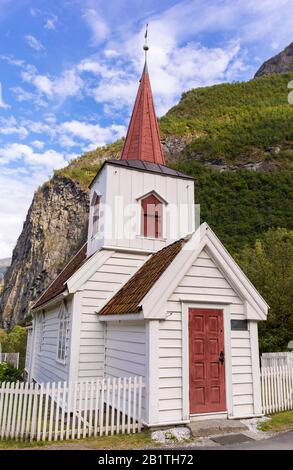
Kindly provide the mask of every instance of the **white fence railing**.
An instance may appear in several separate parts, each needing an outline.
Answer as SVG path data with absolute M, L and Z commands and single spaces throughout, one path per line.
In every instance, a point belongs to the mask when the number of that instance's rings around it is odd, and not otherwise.
M 275 352 L 273 353 L 263 353 L 261 357 L 261 366 L 264 367 L 284 366 L 288 365 L 293 367 L 293 352 Z
M 25 383 L 0 383 L 0 439 L 26 439 L 44 441 L 85 438 L 85 437 L 123 433 L 135 433 L 141 429 L 142 397 L 143 384 L 142 377 L 126 377 L 124 378 L 110 378 L 96 381 L 71 383 L 64 382 L 43 384 Z
M 11 364 L 16 368 L 18 369 L 19 367 L 19 353 L 0 353 L 0 363 L 3 362 L 5 362 Z
M 293 410 L 293 367 L 289 366 L 277 366 L 273 367 L 263 367 L 261 370 L 262 401 L 264 413 L 273 413 L 288 410 Z

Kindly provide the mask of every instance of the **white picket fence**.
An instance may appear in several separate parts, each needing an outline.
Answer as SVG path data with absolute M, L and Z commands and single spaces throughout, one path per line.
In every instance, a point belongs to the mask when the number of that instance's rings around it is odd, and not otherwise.
M 261 367 L 261 374 L 262 397 L 263 411 L 265 413 L 272 413 L 289 410 L 293 410 L 293 367 L 289 366 L 275 366 L 273 367 Z
M 263 353 L 261 357 L 261 366 L 264 367 L 270 367 L 287 365 L 293 367 L 293 352 L 274 352 L 272 353 Z
M 70 383 L 63 382 L 42 384 L 26 383 L 0 383 L 0 439 L 35 440 L 40 441 L 51 440 L 77 439 L 94 436 L 111 435 L 121 433 L 134 433 L 141 430 L 142 394 L 144 385 L 142 377 L 125 377 L 123 378 L 109 378 L 104 380 Z

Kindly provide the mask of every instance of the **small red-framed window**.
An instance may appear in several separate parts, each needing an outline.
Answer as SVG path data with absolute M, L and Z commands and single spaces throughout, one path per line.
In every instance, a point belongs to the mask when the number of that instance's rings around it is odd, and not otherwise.
M 162 238 L 162 223 L 163 203 L 154 195 L 152 194 L 147 196 L 141 200 L 142 217 L 141 230 L 141 234 L 146 237 L 158 238 Z
M 97 234 L 99 229 L 100 210 L 100 197 L 99 195 L 95 195 L 94 201 L 93 204 L 93 236 Z

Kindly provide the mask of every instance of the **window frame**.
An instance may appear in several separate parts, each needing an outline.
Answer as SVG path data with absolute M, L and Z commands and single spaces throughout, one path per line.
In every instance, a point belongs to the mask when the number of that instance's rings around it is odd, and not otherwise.
M 100 220 L 101 214 L 100 210 L 101 206 L 101 195 L 100 195 L 95 192 L 93 197 L 92 200 L 92 238 L 95 238 L 99 232 L 100 226 Z
M 249 330 L 248 326 L 249 326 L 248 320 L 246 319 L 231 319 L 230 321 L 230 325 L 231 331 L 247 331 Z
M 56 353 L 56 361 L 62 364 L 66 364 L 67 356 L 67 346 L 69 327 L 69 322 L 70 320 L 66 303 L 63 301 L 59 309 L 58 316 L 58 331 Z M 63 353 L 59 356 L 60 351 Z M 61 343 L 61 347 L 60 346 Z
M 162 240 L 164 237 L 164 227 L 165 207 L 166 203 L 155 192 L 151 192 L 139 198 L 140 206 L 140 237 L 147 238 L 155 240 Z M 155 221 L 154 233 L 148 233 L 148 225 L 146 225 L 146 218 L 149 218 L 152 217 L 156 220 Z M 149 200 L 154 199 L 157 201 L 146 205 L 153 207 L 155 206 L 154 215 L 146 211 L 144 207 L 144 201 Z M 158 212 L 156 209 L 157 205 L 159 208 Z
M 45 341 L 44 335 L 45 331 L 46 322 L 45 311 L 42 311 L 39 315 L 37 325 L 37 353 L 40 355 L 44 354 L 43 353 L 43 349 Z

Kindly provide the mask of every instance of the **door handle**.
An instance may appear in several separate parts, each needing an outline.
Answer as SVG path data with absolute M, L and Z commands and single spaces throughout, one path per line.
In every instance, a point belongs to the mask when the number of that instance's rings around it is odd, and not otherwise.
M 224 353 L 225 352 L 221 351 L 219 357 L 219 361 L 222 365 L 224 362 Z

